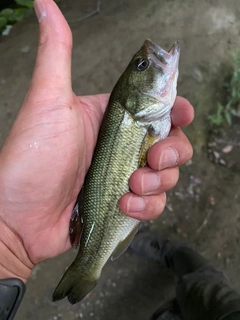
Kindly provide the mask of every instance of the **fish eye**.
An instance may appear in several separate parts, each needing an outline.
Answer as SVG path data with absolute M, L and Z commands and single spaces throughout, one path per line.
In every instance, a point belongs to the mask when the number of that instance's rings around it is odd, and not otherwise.
M 147 68 L 149 64 L 148 60 L 142 59 L 141 59 L 137 61 L 137 69 L 138 71 L 142 71 L 146 69 Z

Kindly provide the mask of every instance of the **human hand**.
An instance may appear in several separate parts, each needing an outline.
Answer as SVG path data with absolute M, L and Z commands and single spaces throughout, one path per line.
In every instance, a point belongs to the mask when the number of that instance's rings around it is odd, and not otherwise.
M 28 93 L 3 147 L 0 153 L 0 226 L 1 230 L 0 239 L 0 248 L 4 265 L 0 266 L 0 278 L 17 276 L 25 281 L 29 276 L 34 265 L 48 258 L 54 257 L 70 248 L 68 230 L 69 222 L 72 210 L 90 164 L 103 114 L 106 107 L 109 95 L 101 95 L 78 97 L 73 93 L 71 85 L 71 59 L 72 39 L 71 32 L 65 20 L 53 0 L 35 0 L 35 5 L 40 23 L 40 39 L 36 64 Z M 132 194 L 124 195 L 120 200 L 120 207 L 124 213 L 128 214 L 140 219 L 152 219 L 162 212 L 165 202 L 165 191 L 176 183 L 178 176 L 178 170 L 177 166 L 189 160 L 193 151 L 187 139 L 177 126 L 190 124 L 193 117 L 193 110 L 190 104 L 183 98 L 178 98 L 173 109 L 172 116 L 173 127 L 169 138 L 158 143 L 150 149 L 148 156 L 148 162 L 151 168 L 146 167 L 136 171 L 130 179 L 130 186 L 135 195 L 144 195 L 143 199 L 147 200 L 145 209 L 138 212 L 136 203 L 129 204 L 129 198 Z M 146 186 L 154 179 L 142 175 L 147 172 L 156 173 L 162 182 L 161 186 L 154 191 L 149 188 L 147 197 L 146 190 L 138 187 L 140 181 L 140 186 Z M 166 162 L 162 152 L 166 148 L 171 148 L 178 152 L 178 156 L 173 163 Z M 158 164 L 161 158 L 164 163 Z
M 179 166 L 185 163 L 191 159 L 193 150 L 189 141 L 179 127 L 189 125 L 192 121 L 194 116 L 194 112 L 193 108 L 187 100 L 181 97 L 177 97 L 171 112 L 172 127 L 168 137 L 155 144 L 149 149 L 147 158 L 148 164 L 146 167 L 139 169 L 133 173 L 129 180 L 130 188 L 132 192 L 125 194 L 120 200 L 119 204 L 122 211 L 126 214 L 134 218 L 141 220 L 149 220 L 157 218 L 162 212 L 166 204 L 166 191 L 174 187 L 178 181 L 179 175 Z

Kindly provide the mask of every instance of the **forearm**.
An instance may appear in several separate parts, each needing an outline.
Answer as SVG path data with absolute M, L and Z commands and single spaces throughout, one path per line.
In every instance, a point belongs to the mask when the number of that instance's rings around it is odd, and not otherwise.
M 0 218 L 0 279 L 15 278 L 19 278 L 25 283 L 30 276 L 33 268 L 34 268 L 34 265 L 29 258 L 27 253 L 24 247 L 24 245 L 20 237 Z

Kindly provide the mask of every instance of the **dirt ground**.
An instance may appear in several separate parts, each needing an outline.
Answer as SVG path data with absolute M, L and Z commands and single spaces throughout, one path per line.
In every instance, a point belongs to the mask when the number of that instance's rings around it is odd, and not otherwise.
M 185 131 L 194 147 L 194 158 L 181 168 L 180 180 L 174 190 L 168 193 L 168 200 L 166 210 L 156 221 L 142 224 L 144 228 L 150 229 L 168 237 L 187 241 L 224 270 L 236 288 L 240 291 L 240 257 L 239 253 L 240 235 L 240 201 L 239 148 L 239 120 L 234 122 L 230 133 L 221 136 L 221 143 L 216 143 L 217 136 L 211 136 L 209 141 L 207 116 L 214 107 L 221 93 L 215 84 L 215 80 L 221 81 L 224 77 L 219 68 L 230 61 L 232 52 L 240 47 L 240 11 L 239 0 L 161 0 L 134 0 L 130 1 L 122 0 L 102 1 L 100 13 L 82 21 L 76 21 L 96 8 L 96 1 L 63 1 L 58 2 L 71 25 L 74 40 L 72 76 L 73 88 L 78 95 L 109 92 L 132 56 L 147 37 L 168 49 L 176 39 L 181 45 L 180 77 L 178 84 L 178 93 L 191 101 L 195 108 L 196 114 L 194 122 Z M 47 261 L 36 267 L 27 285 L 27 292 L 15 320 L 33 319 L 38 320 L 86 319 L 105 320 L 116 319 L 133 320 L 148 319 L 156 308 L 174 296 L 174 278 L 156 263 L 136 256 L 129 251 L 115 261 L 107 263 L 98 285 L 84 301 L 74 306 L 70 305 L 66 299 L 57 303 L 51 302 L 51 295 L 63 272 L 73 259 L 76 252 L 72 251 L 51 260 Z M 0 37 L 0 146 L 2 145 L 26 93 L 35 61 L 38 39 L 38 23 L 33 15 L 14 26 L 8 36 Z M 219 165 L 209 160 L 208 153 L 214 154 L 214 147 L 217 156 L 227 150 L 228 163 L 236 165 Z M 233 151 L 229 145 L 235 147 Z

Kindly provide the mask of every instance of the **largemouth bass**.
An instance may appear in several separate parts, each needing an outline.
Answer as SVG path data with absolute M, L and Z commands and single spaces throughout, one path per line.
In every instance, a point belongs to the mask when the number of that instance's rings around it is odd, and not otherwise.
M 53 301 L 59 300 L 67 296 L 69 301 L 73 304 L 83 299 L 95 286 L 105 264 L 112 255 L 112 260 L 118 257 L 126 250 L 137 230 L 139 221 L 123 214 L 119 209 L 118 202 L 121 196 L 129 190 L 128 179 L 136 169 L 145 165 L 149 147 L 158 141 L 167 137 L 171 126 L 170 112 L 175 100 L 180 50 L 178 43 L 175 43 L 169 52 L 147 39 L 140 49 L 134 56 L 125 71 L 119 79 L 112 92 L 102 123 L 91 166 L 85 179 L 83 193 L 83 221 L 84 225 L 77 257 L 65 273 L 53 294 Z

